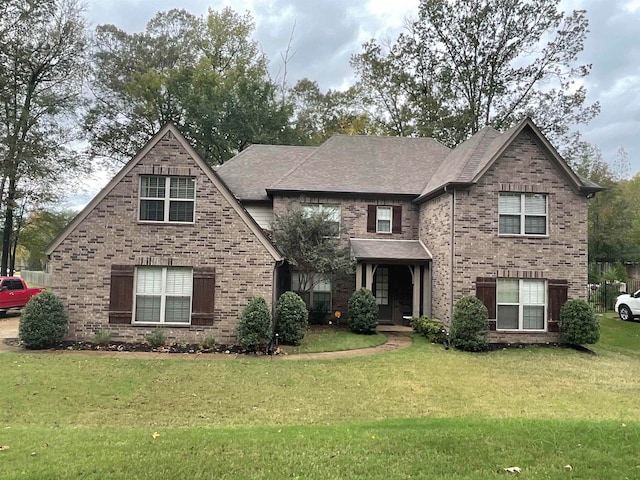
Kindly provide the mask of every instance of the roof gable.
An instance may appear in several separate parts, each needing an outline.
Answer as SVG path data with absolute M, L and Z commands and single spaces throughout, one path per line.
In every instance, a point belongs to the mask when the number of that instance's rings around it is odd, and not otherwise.
M 146 156 L 165 136 L 171 135 L 179 144 L 211 181 L 218 190 L 272 256 L 276 260 L 282 260 L 282 256 L 255 221 L 240 204 L 225 184 L 197 153 L 194 149 L 173 124 L 168 123 L 151 139 L 147 143 L 140 152 L 123 167 L 111 180 L 65 228 L 45 249 L 47 256 L 56 250 L 56 249 L 75 228 L 81 224 L 87 217 L 113 190 Z

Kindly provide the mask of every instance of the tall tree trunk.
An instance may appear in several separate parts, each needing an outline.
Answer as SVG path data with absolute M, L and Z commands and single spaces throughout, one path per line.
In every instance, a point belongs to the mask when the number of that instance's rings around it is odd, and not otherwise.
M 6 276 L 8 271 L 11 242 L 13 227 L 13 221 L 15 204 L 16 186 L 16 180 L 14 175 L 10 180 L 9 187 L 7 194 L 3 237 L 2 254 L 0 265 L 0 275 Z

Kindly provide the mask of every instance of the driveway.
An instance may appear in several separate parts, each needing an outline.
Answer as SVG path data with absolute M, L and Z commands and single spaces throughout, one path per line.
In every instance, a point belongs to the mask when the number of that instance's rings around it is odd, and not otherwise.
M 9 338 L 18 338 L 19 322 L 20 318 L 19 316 L 19 312 L 9 312 L 6 317 L 0 317 L 0 351 L 15 351 L 15 349 L 4 343 L 4 339 Z

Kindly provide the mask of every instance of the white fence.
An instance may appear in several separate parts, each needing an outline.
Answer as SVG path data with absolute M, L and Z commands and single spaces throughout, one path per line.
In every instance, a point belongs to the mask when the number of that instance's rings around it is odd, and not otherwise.
M 29 287 L 51 287 L 51 274 L 45 272 L 37 271 L 33 271 L 23 270 L 17 274 L 22 277 Z

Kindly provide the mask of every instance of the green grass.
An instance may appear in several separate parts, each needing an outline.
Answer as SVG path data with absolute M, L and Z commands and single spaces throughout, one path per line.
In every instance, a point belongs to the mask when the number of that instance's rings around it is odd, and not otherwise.
M 523 477 L 561 479 L 619 479 L 640 477 L 640 401 L 640 342 L 632 341 L 640 330 L 640 323 L 622 322 L 609 315 L 602 318 L 602 336 L 595 355 L 564 348 L 528 348 L 473 354 L 444 349 L 416 337 L 413 347 L 376 356 L 314 361 L 253 358 L 219 360 L 205 356 L 169 356 L 160 360 L 52 353 L 0 354 L 0 444 L 11 448 L 0 451 L 0 478 L 325 478 L 504 478 L 503 467 L 520 466 Z
M 381 333 L 377 333 L 370 335 L 361 335 L 353 333 L 344 326 L 311 326 L 299 346 L 282 346 L 283 350 L 288 354 L 328 352 L 361 349 L 380 345 L 386 342 L 386 337 Z

